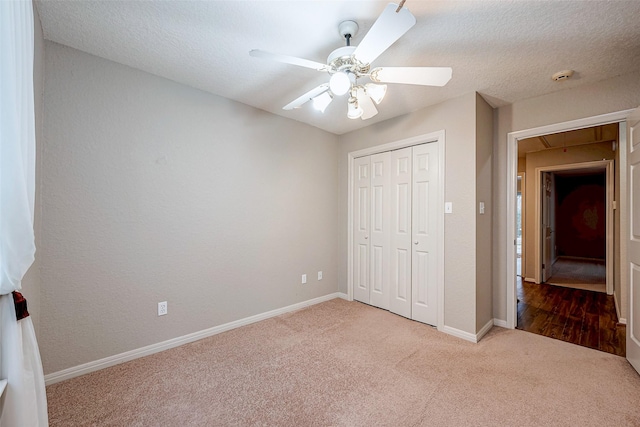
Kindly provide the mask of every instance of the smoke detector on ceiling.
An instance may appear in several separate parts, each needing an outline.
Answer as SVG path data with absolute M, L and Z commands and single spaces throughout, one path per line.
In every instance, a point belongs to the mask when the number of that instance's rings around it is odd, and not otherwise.
M 574 74 L 574 70 L 565 70 L 556 73 L 552 75 L 552 80 L 557 81 L 562 81 L 567 80 Z

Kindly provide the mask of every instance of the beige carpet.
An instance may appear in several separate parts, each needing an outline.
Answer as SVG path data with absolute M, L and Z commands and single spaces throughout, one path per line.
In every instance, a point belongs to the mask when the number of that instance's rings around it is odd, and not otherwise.
M 640 377 L 624 358 L 521 331 L 495 328 L 477 345 L 439 332 L 428 326 L 355 302 L 333 300 L 328 302 L 221 334 L 190 344 L 50 386 L 47 390 L 51 426 L 95 425 L 100 426 L 521 426 L 640 426 Z

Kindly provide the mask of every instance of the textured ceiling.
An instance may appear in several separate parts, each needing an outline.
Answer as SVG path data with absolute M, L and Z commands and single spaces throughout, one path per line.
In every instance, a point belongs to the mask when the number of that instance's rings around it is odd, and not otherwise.
M 381 1 L 56 1 L 45 0 L 37 3 L 46 39 L 161 76 L 338 134 L 364 127 L 372 123 L 408 113 L 472 91 L 478 91 L 495 107 L 519 100 L 640 70 L 640 1 L 429 1 L 407 0 L 405 6 L 417 17 L 417 24 L 374 62 L 373 66 L 452 66 L 453 78 L 444 88 L 390 84 L 377 116 L 365 121 L 346 118 L 346 98 L 336 98 L 323 114 L 314 110 L 309 103 L 299 109 L 285 112 L 282 107 L 305 92 L 328 80 L 327 73 L 250 57 L 250 49 L 258 49 L 300 57 L 324 63 L 329 52 L 345 44 L 336 29 L 343 20 L 356 20 L 361 30 L 351 43 L 357 45 L 388 2 Z M 552 82 L 551 74 L 566 69 L 577 71 L 571 80 Z

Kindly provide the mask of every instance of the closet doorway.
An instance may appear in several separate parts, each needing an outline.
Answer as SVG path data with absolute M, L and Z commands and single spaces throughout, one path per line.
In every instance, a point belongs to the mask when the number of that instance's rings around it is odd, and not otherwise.
M 350 189 L 349 194 L 349 288 L 350 298 L 400 315 L 408 318 L 439 327 L 443 326 L 443 238 L 444 136 L 442 132 L 402 141 L 355 152 L 349 154 Z

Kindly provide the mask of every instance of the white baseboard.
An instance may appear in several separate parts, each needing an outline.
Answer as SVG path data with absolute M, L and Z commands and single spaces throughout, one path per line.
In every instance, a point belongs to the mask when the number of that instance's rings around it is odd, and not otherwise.
M 347 295 L 341 292 L 337 292 L 298 303 L 217 326 L 168 340 L 87 363 L 45 375 L 45 385 L 49 385 L 112 366 L 156 353 L 173 348 L 227 331 L 283 314 L 297 310 L 337 298 L 348 299 Z
M 535 278 L 529 278 L 525 277 L 523 280 L 527 282 L 529 282 L 536 283 Z
M 477 340 L 476 335 L 471 333 L 467 332 L 448 326 L 445 325 L 441 330 L 443 332 L 450 335 L 475 343 L 477 343 Z
M 508 328 L 506 320 L 498 319 L 493 318 L 493 325 L 496 326 L 504 328 Z
M 619 306 L 619 303 L 616 296 L 615 291 L 613 295 L 614 299 L 614 304 L 619 323 L 622 324 L 626 325 L 627 323 L 626 318 L 622 318 Z
M 340 292 L 335 293 L 336 297 L 345 300 L 350 301 L 349 297 L 348 299 L 348 294 Z
M 477 341 L 475 342 L 479 342 L 491 329 L 494 325 L 494 319 L 490 319 L 480 330 L 476 335 Z
M 496 320 L 503 323 L 506 328 L 506 321 L 499 320 L 495 319 L 491 319 L 475 334 L 470 333 L 445 325 L 441 330 L 441 331 L 448 334 L 474 343 L 478 343 L 492 328 L 496 324 Z

